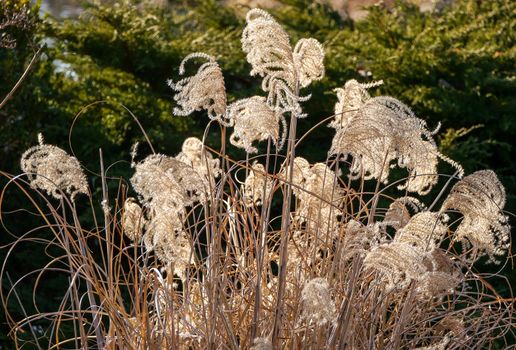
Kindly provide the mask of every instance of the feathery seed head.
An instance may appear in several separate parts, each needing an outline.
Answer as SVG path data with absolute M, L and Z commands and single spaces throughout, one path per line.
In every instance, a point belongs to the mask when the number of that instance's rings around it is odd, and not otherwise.
M 267 179 L 265 173 L 266 173 L 265 169 L 263 165 L 258 163 L 254 163 L 251 170 L 242 187 L 242 191 L 244 202 L 246 206 L 261 205 L 264 199 L 271 194 L 272 188 L 272 179 Z
M 414 350 L 445 350 L 450 342 L 451 340 L 449 336 L 447 334 L 442 340 L 434 344 L 428 346 L 422 347 L 414 348 Z
M 423 251 L 429 251 L 435 248 L 447 232 L 447 228 L 443 222 L 440 214 L 427 211 L 425 212 L 418 213 L 411 218 L 404 227 L 398 230 L 394 239 L 395 242 L 404 243 L 412 245 Z
M 144 244 L 149 251 L 153 250 L 158 258 L 164 263 L 169 265 L 173 265 L 175 273 L 184 279 L 186 268 L 191 264 L 192 258 L 192 253 L 191 246 L 186 234 L 183 229 L 183 225 L 182 220 L 176 212 L 164 211 L 158 211 L 149 222 L 146 233 L 144 236 Z
M 455 314 L 450 314 L 452 315 L 447 315 L 436 325 L 436 329 L 442 334 L 446 334 L 450 333 L 455 338 L 463 337 L 466 333 L 466 331 L 463 317 Z
M 298 118 L 303 116 L 299 102 L 307 99 L 310 97 L 299 97 L 298 92 L 299 88 L 308 86 L 312 81 L 321 79 L 324 74 L 323 58 L 324 54 L 322 47 L 318 41 L 312 38 L 300 40 L 293 51 L 291 46 L 289 37 L 280 24 L 275 21 L 267 12 L 260 9 L 252 9 L 247 14 L 246 20 L 247 24 L 242 35 L 242 49 L 247 55 L 247 60 L 252 66 L 251 75 L 258 75 L 262 77 L 262 89 L 268 93 L 267 103 L 279 113 L 288 111 L 294 113 Z
M 415 116 L 408 106 L 391 97 L 376 97 L 368 99 L 354 114 L 347 116 L 343 127 L 338 127 L 329 154 L 335 154 L 352 155 L 351 178 L 355 179 L 362 176 L 366 179 L 376 178 L 387 184 L 392 161 L 397 160 L 398 166 L 407 168 L 409 175 L 407 182 L 397 188 L 403 189 L 423 195 L 427 194 L 437 182 L 437 169 L 438 157 L 457 167 L 460 173 L 463 169 L 456 163 L 441 155 L 438 151 L 431 132 L 427 128 L 425 122 Z M 341 125 L 343 121 L 337 124 Z
M 240 100 L 235 102 L 228 107 L 227 117 L 231 122 L 234 127 L 233 133 L 230 137 L 230 141 L 234 146 L 245 149 L 249 153 L 256 153 L 257 149 L 251 145 L 256 141 L 263 141 L 271 138 L 279 150 L 282 148 L 286 137 L 286 122 L 284 116 L 270 108 L 264 97 L 255 96 L 250 98 Z M 279 132 L 280 120 L 284 131 L 281 138 Z
M 379 272 L 379 279 L 384 284 L 387 291 L 406 288 L 413 282 L 420 297 L 425 298 L 430 298 L 439 296 L 450 293 L 463 281 L 463 277 L 459 269 L 456 268 L 451 260 L 445 252 L 435 247 L 430 250 L 426 250 L 417 245 L 413 245 L 412 242 L 400 242 L 395 240 L 389 243 L 385 243 L 373 248 L 366 256 L 364 260 L 365 267 Z
M 503 214 L 502 210 L 505 203 L 505 190 L 494 172 L 490 170 L 482 170 L 469 175 L 454 185 L 443 205 L 441 211 L 452 209 L 458 210 L 464 217 L 455 233 L 454 240 L 461 241 L 466 248 L 473 248 L 473 257 L 478 258 L 484 255 L 489 256 L 489 262 L 498 263 L 497 257 L 505 255 L 510 247 L 510 228 L 507 217 Z
M 299 199 L 299 205 L 296 211 L 296 217 L 300 223 L 307 223 L 307 229 L 312 232 L 330 233 L 334 236 L 337 231 L 339 208 L 343 194 L 343 190 L 338 183 L 338 175 L 333 171 L 324 163 L 317 163 L 309 168 L 304 170 L 303 188 L 293 192 L 295 196 Z
M 428 271 L 421 276 L 418 284 L 416 289 L 420 296 L 426 299 L 434 297 L 438 297 L 452 293 L 462 281 L 462 276 L 457 272 L 451 273 L 439 271 Z
M 249 349 L 252 350 L 273 350 L 273 348 L 272 344 L 270 340 L 266 338 L 258 337 L 260 338 L 255 338 L 253 341 L 253 346 Z
M 407 224 L 411 217 L 410 213 L 406 207 L 403 203 L 398 201 L 393 201 L 390 205 L 388 210 L 385 215 L 383 223 L 386 225 L 390 226 L 397 230 L 403 227 Z
M 40 133 L 38 136 L 39 145 L 30 148 L 23 153 L 20 163 L 22 170 L 27 174 L 31 186 L 45 191 L 50 195 L 57 199 L 62 199 L 62 192 L 67 193 L 73 202 L 79 193 L 89 195 L 89 191 L 86 177 L 80 164 L 76 158 L 69 155 L 62 149 L 52 145 L 43 144 L 43 138 Z
M 344 88 L 337 88 L 334 90 L 337 94 L 338 101 L 335 106 L 335 118 L 328 126 L 338 129 L 345 127 L 356 113 L 364 104 L 364 103 L 371 98 L 367 90 L 367 88 L 383 84 L 383 80 L 374 85 L 364 85 L 353 79 L 346 81 Z
M 302 311 L 301 320 L 305 320 L 310 324 L 316 323 L 319 326 L 334 322 L 336 311 L 335 304 L 331 297 L 329 285 L 328 281 L 324 278 L 314 278 L 305 285 L 301 293 Z
M 355 220 L 350 220 L 344 227 L 345 234 L 342 243 L 341 263 L 345 263 L 357 256 L 362 258 L 373 248 L 379 245 L 383 240 L 383 238 L 380 230 L 380 226 L 378 223 L 371 225 L 364 226 L 359 222 Z
M 308 231 L 314 233 L 318 232 L 335 234 L 338 222 L 337 217 L 339 213 L 338 209 L 344 192 L 338 183 L 338 175 L 324 163 L 317 163 L 312 165 L 305 159 L 301 157 L 296 157 L 293 162 L 292 184 L 294 185 L 292 189 L 293 194 L 298 198 L 299 202 L 295 215 L 296 220 L 300 223 L 306 223 Z M 285 181 L 290 181 L 290 168 L 284 166 L 279 173 L 279 177 Z
M 408 287 L 411 282 L 420 278 L 426 272 L 426 268 L 423 262 L 424 255 L 418 248 L 406 243 L 391 242 L 379 245 L 367 253 L 364 259 L 364 266 L 379 272 L 379 278 L 381 282 L 385 284 L 386 290 L 401 289 Z
M 226 110 L 226 93 L 223 75 L 219 65 L 213 57 L 203 53 L 192 53 L 184 58 L 179 68 L 179 75 L 185 74 L 185 64 L 190 60 L 196 58 L 202 58 L 208 61 L 199 67 L 196 74 L 190 77 L 185 78 L 175 83 L 171 80 L 168 81 L 168 85 L 177 92 L 174 97 L 180 108 L 174 108 L 174 114 L 185 116 L 202 109 L 206 110 L 210 119 L 217 120 L 225 125 L 227 123 L 223 120 Z
M 266 78 L 268 83 L 273 83 L 270 80 L 280 79 L 292 89 L 295 87 L 295 75 L 292 51 L 288 34 L 284 31 L 283 27 L 270 15 L 266 11 L 259 9 L 252 9 L 247 14 L 246 18 L 247 24 L 242 35 L 242 49 L 247 55 L 247 60 L 252 66 L 251 75 L 259 75 Z M 270 87 L 269 84 L 265 84 L 265 91 L 269 91 Z
M 303 192 L 302 189 L 304 187 L 307 180 L 311 175 L 310 170 L 311 165 L 305 158 L 299 157 L 295 157 L 293 163 L 292 180 L 292 184 L 296 186 L 292 190 L 296 196 Z M 286 164 L 281 170 L 278 176 L 284 181 L 290 181 L 290 168 Z
M 184 142 L 182 146 L 182 151 L 174 158 L 192 167 L 202 179 L 206 188 L 213 188 L 216 178 L 221 174 L 220 163 L 219 159 L 214 159 L 212 154 L 205 149 L 202 141 L 195 137 L 189 137 Z
M 315 39 L 309 38 L 307 39 L 300 39 L 295 46 L 293 54 L 294 65 L 297 69 L 298 78 L 301 87 L 306 87 L 311 84 L 312 81 L 317 80 L 321 80 L 324 76 L 324 50 L 321 44 Z
M 418 292 L 422 294 L 422 296 L 428 298 L 436 296 L 440 296 L 451 293 L 464 281 L 464 277 L 461 271 L 452 260 L 449 254 L 448 254 L 443 249 L 435 248 L 425 255 L 423 262 L 426 267 L 427 271 L 424 275 L 422 275 L 417 287 Z
M 123 230 L 125 235 L 133 241 L 137 242 L 141 239 L 142 230 L 144 226 L 146 221 L 143 215 L 143 211 L 134 198 L 126 198 L 123 209 L 122 224 Z
M 159 154 L 149 156 L 135 166 L 135 173 L 131 179 L 134 190 L 142 197 L 144 203 L 152 208 L 162 207 L 165 206 L 171 210 L 180 210 L 185 206 L 189 205 L 204 198 L 206 189 L 202 180 L 198 173 L 190 166 L 174 158 Z

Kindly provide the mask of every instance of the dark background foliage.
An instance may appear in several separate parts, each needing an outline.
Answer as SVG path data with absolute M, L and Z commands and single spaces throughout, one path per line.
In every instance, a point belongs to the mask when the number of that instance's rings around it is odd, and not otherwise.
M 214 0 L 172 2 L 166 7 L 131 1 L 116 2 L 112 5 L 86 4 L 81 17 L 62 20 L 38 14 L 38 8 L 27 1 L 7 1 L 0 3 L 0 26 L 19 13 L 18 22 L 1 28 L 0 63 L 0 99 L 6 96 L 23 72 L 39 47 L 43 46 L 42 54 L 21 87 L 0 111 L 0 169 L 13 174 L 19 174 L 19 158 L 25 149 L 35 144 L 38 131 L 44 133 L 47 142 L 72 151 L 93 174 L 99 171 L 99 148 L 103 149 L 106 165 L 122 160 L 112 171 L 126 179 L 130 176 L 129 153 L 132 143 L 145 140 L 131 113 L 138 118 L 158 152 L 175 155 L 185 137 L 202 135 L 207 119 L 201 112 L 187 118 L 172 115 L 172 92 L 166 85 L 166 78 L 178 79 L 177 68 L 183 57 L 192 52 L 202 51 L 217 57 L 222 68 L 230 101 L 260 93 L 258 80 L 248 75 L 250 68 L 241 49 L 240 38 L 246 9 L 223 6 Z M 309 117 L 300 122 L 300 135 L 325 118 L 332 115 L 336 98 L 332 90 L 353 78 L 362 82 L 383 79 L 384 85 L 370 93 L 394 96 L 407 104 L 432 127 L 443 123 L 438 138 L 442 152 L 463 165 L 467 173 L 486 168 L 494 169 L 507 189 L 507 210 L 514 212 L 516 208 L 514 197 L 516 187 L 514 143 L 516 136 L 516 79 L 515 64 L 516 2 L 508 0 L 478 1 L 458 0 L 439 11 L 422 13 L 414 6 L 400 1 L 391 7 L 375 6 L 370 8 L 368 17 L 358 23 L 343 19 L 328 6 L 306 0 L 281 0 L 282 6 L 272 9 L 271 13 L 285 26 L 294 42 L 303 37 L 314 37 L 323 43 L 326 53 L 326 77 L 303 93 L 313 95 L 303 106 Z M 333 131 L 322 125 L 303 142 L 297 153 L 313 161 L 325 160 Z M 28 245 L 9 260 L 9 266 L 24 266 L 15 273 L 31 271 L 46 261 L 45 254 L 34 255 Z M 50 308 L 57 302 L 48 296 L 55 295 L 64 282 L 57 277 L 48 276 L 46 295 L 40 295 L 44 305 Z M 20 235 L 32 227 L 30 222 L 18 223 L 16 233 Z M 13 195 L 7 201 L 13 209 L 24 200 Z M 211 128 L 210 145 L 219 142 L 216 128 Z M 0 317 L 0 334 L 7 334 L 4 318 Z M 499 290 L 506 295 L 510 293 L 505 283 L 499 282 Z M 0 240 L 3 245 L 13 240 L 4 233 Z M 505 274 L 516 284 L 510 266 Z M 140 150 L 140 157 L 149 153 L 144 145 Z M 1 261 L 7 252 L 4 248 L 0 253 Z M 93 189 L 99 180 L 92 176 Z M 442 173 L 451 171 L 443 166 Z M 21 316 L 19 306 L 13 306 Z

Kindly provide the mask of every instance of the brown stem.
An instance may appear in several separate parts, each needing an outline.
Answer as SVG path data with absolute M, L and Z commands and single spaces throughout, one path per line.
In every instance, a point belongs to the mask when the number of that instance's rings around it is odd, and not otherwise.
M 0 111 L 5 105 L 18 89 L 26 78 L 39 57 L 41 52 L 43 48 L 43 46 L 38 49 L 38 50 L 34 55 L 29 64 L 22 75 L 11 90 L 4 98 L 0 104 Z

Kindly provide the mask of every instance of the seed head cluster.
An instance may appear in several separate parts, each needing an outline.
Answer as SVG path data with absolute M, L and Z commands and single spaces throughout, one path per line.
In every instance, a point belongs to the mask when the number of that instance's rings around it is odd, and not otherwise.
M 175 271 L 179 276 L 183 276 L 187 267 L 193 258 L 191 243 L 184 230 L 185 209 L 192 206 L 196 203 L 209 200 L 209 192 L 220 172 L 218 160 L 213 158 L 203 147 L 202 143 L 199 139 L 191 137 L 185 140 L 180 154 L 176 158 L 158 154 L 151 155 L 135 165 L 135 173 L 131 179 L 134 190 L 139 194 L 142 202 L 147 208 L 149 212 L 149 218 L 146 222 L 146 232 L 143 239 L 146 249 L 155 251 L 158 258 L 163 261 L 174 266 Z

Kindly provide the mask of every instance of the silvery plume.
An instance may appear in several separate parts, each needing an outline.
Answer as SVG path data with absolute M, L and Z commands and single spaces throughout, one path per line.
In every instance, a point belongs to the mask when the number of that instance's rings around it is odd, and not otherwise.
M 415 283 L 416 291 L 423 297 L 432 297 L 451 292 L 462 281 L 462 277 L 447 254 L 439 248 L 439 244 L 447 231 L 447 227 L 445 223 L 446 218 L 439 213 L 426 211 L 414 215 L 405 226 L 397 231 L 393 240 L 373 247 L 365 256 L 364 261 L 365 267 L 378 272 L 379 282 L 384 284 L 386 290 L 390 290 L 407 288 L 411 283 Z
M 47 193 L 57 199 L 61 199 L 63 193 L 67 193 L 73 202 L 79 193 L 89 195 L 88 183 L 83 170 L 77 158 L 69 155 L 61 148 L 51 145 L 44 144 L 43 136 L 38 134 L 39 145 L 30 148 L 23 153 L 20 163 L 22 170 L 27 174 L 30 183 L 32 187 L 46 191 Z
M 350 260 L 356 257 L 363 258 L 372 248 L 377 246 L 382 242 L 384 242 L 384 238 L 380 229 L 379 223 L 364 225 L 360 222 L 352 219 L 344 225 L 344 236 L 342 240 L 341 247 L 340 263 L 345 264 Z
M 302 307 L 301 320 L 305 320 L 309 324 L 316 324 L 319 326 L 325 325 L 334 321 L 336 316 L 336 309 L 335 304 L 331 297 L 329 284 L 326 278 L 314 278 L 305 285 L 301 293 L 301 299 Z
M 267 179 L 265 169 L 263 165 L 258 163 L 254 163 L 251 170 L 244 183 L 242 187 L 242 193 L 245 205 L 248 206 L 257 205 L 261 205 L 266 198 L 271 195 L 272 187 L 272 179 Z
M 454 240 L 462 242 L 465 252 L 470 251 L 475 259 L 485 255 L 489 256 L 489 262 L 498 263 L 497 257 L 505 255 L 510 246 L 510 228 L 507 217 L 502 212 L 506 198 L 505 190 L 493 170 L 481 170 L 467 176 L 455 184 L 443 204 L 442 211 L 453 209 L 459 211 L 463 216 L 462 220 L 455 233 Z
M 123 232 L 127 237 L 133 241 L 138 242 L 141 237 L 143 229 L 146 223 L 146 220 L 143 214 L 143 210 L 134 198 L 130 197 L 125 200 L 123 208 L 122 221 Z
M 398 230 L 393 241 L 401 243 L 406 243 L 416 247 L 422 251 L 429 251 L 438 246 L 444 237 L 447 231 L 447 227 L 445 224 L 446 217 L 443 217 L 438 213 L 427 211 L 426 211 L 415 214 L 407 223 L 407 224 Z
M 308 179 L 311 175 L 310 169 L 311 165 L 305 158 L 301 157 L 296 157 L 293 162 L 293 170 L 291 175 L 290 171 L 291 169 L 287 166 L 283 167 L 278 175 L 283 181 L 290 181 L 292 176 L 293 191 L 294 195 L 299 196 L 302 194 L 307 183 Z
M 153 250 L 158 258 L 164 263 L 174 267 L 174 272 L 184 280 L 187 267 L 191 264 L 193 258 L 190 240 L 183 228 L 183 220 L 176 212 L 158 210 L 149 222 L 146 228 L 146 233 L 143 239 L 145 246 L 149 251 Z
M 317 163 L 304 170 L 303 189 L 294 192 L 295 196 L 299 199 L 299 203 L 296 213 L 296 218 L 301 222 L 307 224 L 307 228 L 313 232 L 329 233 L 334 234 L 336 233 L 337 218 L 339 214 L 339 206 L 343 195 L 343 191 L 338 182 L 338 175 L 324 163 Z
M 190 60 L 197 58 L 201 58 L 207 60 L 198 69 L 195 75 L 184 78 L 175 83 L 171 80 L 168 80 L 168 85 L 177 92 L 174 97 L 180 107 L 174 108 L 174 114 L 184 116 L 188 115 L 195 111 L 206 110 L 210 119 L 218 121 L 225 124 L 224 117 L 226 110 L 226 93 L 223 75 L 219 65 L 213 57 L 204 53 L 191 53 L 184 58 L 179 67 L 179 75 L 185 75 L 185 64 Z
M 417 198 L 409 196 L 404 196 L 394 200 L 389 206 L 388 210 L 385 214 L 382 224 L 393 227 L 397 230 L 404 227 L 408 223 L 411 218 L 411 214 L 409 208 L 416 213 L 421 211 L 425 209 L 425 205 L 418 200 Z
M 216 178 L 220 175 L 222 171 L 220 168 L 220 160 L 213 157 L 213 155 L 205 149 L 202 141 L 195 137 L 189 137 L 183 142 L 182 151 L 174 158 L 192 167 L 204 183 L 204 188 L 208 189 L 214 187 Z
M 264 97 L 256 96 L 248 98 L 237 101 L 228 106 L 227 117 L 234 128 L 234 130 L 230 137 L 231 144 L 237 147 L 242 148 L 249 153 L 256 153 L 257 149 L 252 144 L 256 141 L 263 141 L 270 138 L 280 151 L 285 143 L 287 126 L 284 115 L 270 108 Z M 283 130 L 280 136 L 280 124 Z
M 160 154 L 154 154 L 149 156 L 135 166 L 135 173 L 131 179 L 132 186 L 142 199 L 144 203 L 151 208 L 162 207 L 166 206 L 172 210 L 182 210 L 183 207 L 191 205 L 196 202 L 205 198 L 207 189 L 204 182 L 199 174 L 190 166 L 174 158 Z
M 247 14 L 246 18 L 247 24 L 242 35 L 242 49 L 247 55 L 247 60 L 252 66 L 251 75 L 258 75 L 263 77 L 262 88 L 265 92 L 268 92 L 267 103 L 276 110 L 282 112 L 288 111 L 293 113 L 298 117 L 302 117 L 299 102 L 307 99 L 299 97 L 299 88 L 308 86 L 312 81 L 321 79 L 324 75 L 324 51 L 320 43 L 312 38 L 299 40 L 292 50 L 289 37 L 280 24 L 267 12 L 259 9 L 252 9 Z
M 376 179 L 387 184 L 392 163 L 396 160 L 399 167 L 407 168 L 409 175 L 408 180 L 397 188 L 426 195 L 437 182 L 437 166 L 439 158 L 444 160 L 456 168 L 459 176 L 463 175 L 463 170 L 461 166 L 440 153 L 433 138 L 434 132 L 429 131 L 424 121 L 416 117 L 409 107 L 398 100 L 390 97 L 376 97 L 368 99 L 359 107 L 357 111 L 346 120 L 334 121 L 332 126 L 338 126 L 329 154 L 349 155 L 353 157 L 350 169 L 350 178 L 355 179 L 361 177 L 365 179 Z M 356 89 L 355 84 L 349 84 L 348 89 Z M 338 101 L 343 105 L 346 101 Z M 357 100 L 355 104 L 361 101 Z
M 335 110 L 335 116 L 333 120 L 328 126 L 338 129 L 345 127 L 356 113 L 371 97 L 367 90 L 367 89 L 384 84 L 381 80 L 377 82 L 369 83 L 360 83 L 354 79 L 346 81 L 346 82 L 343 88 L 338 88 L 334 89 L 337 95 L 338 101 L 335 105 L 334 112 Z

